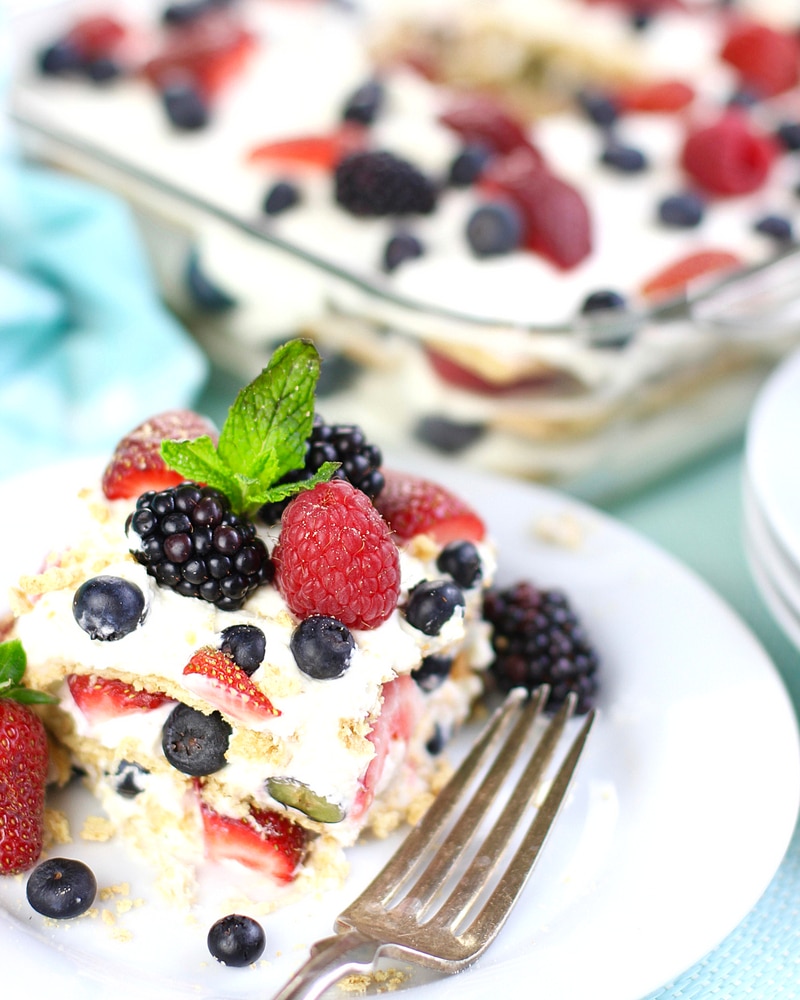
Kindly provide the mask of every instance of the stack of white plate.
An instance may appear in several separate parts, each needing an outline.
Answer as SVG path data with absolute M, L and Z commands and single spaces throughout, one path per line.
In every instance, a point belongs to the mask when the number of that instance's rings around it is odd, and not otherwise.
M 766 382 L 757 399 L 748 423 L 743 491 L 744 538 L 747 556 L 756 585 L 773 616 L 792 642 L 800 648 L 800 351 L 789 357 Z

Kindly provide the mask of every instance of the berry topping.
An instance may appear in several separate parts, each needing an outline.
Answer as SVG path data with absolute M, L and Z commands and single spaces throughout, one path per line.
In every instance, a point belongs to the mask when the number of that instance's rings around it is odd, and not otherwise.
M 246 624 L 240 624 L 227 627 L 223 630 L 220 648 L 222 653 L 232 658 L 235 664 L 239 667 L 249 676 L 253 674 L 261 664 L 264 658 L 266 650 L 266 638 L 264 633 L 258 626 Z
M 225 756 L 232 731 L 230 724 L 224 720 L 218 711 L 208 715 L 180 702 L 165 722 L 162 733 L 162 750 L 168 762 L 181 773 L 197 777 L 208 775 L 220 770 L 228 763 Z
M 423 658 L 419 667 L 412 671 L 411 677 L 422 690 L 429 693 L 437 689 L 448 678 L 453 662 L 452 657 L 441 655 L 430 655 Z
M 470 96 L 464 98 L 441 114 L 439 119 L 442 124 L 456 132 L 466 145 L 481 147 L 494 153 L 505 154 L 522 146 L 538 157 L 521 122 L 503 110 L 500 106 L 488 99 Z
M 308 676 L 321 680 L 337 678 L 343 674 L 350 665 L 355 643 L 350 631 L 342 622 L 333 617 L 322 615 L 313 615 L 301 621 L 293 633 L 289 644 L 299 669 Z
M 167 467 L 160 451 L 163 440 L 185 440 L 204 435 L 216 438 L 216 430 L 210 422 L 190 410 L 172 410 L 154 416 L 138 426 L 121 440 L 103 474 L 102 486 L 105 496 L 111 500 L 133 498 L 148 490 L 158 490 L 180 483 L 183 477 Z
M 73 597 L 72 610 L 76 622 L 93 640 L 106 641 L 120 640 L 140 626 L 145 619 L 147 610 L 144 593 L 135 583 L 119 577 L 102 575 L 89 579 L 79 586 Z
M 485 535 L 485 525 L 477 513 L 457 496 L 439 484 L 424 478 L 390 470 L 385 470 L 385 487 L 374 505 L 386 521 L 394 535 L 405 542 L 417 535 L 426 534 L 442 545 L 454 540 L 482 541 Z
M 524 226 L 521 214 L 514 204 L 499 201 L 482 204 L 474 210 L 467 221 L 466 230 L 467 242 L 474 254 L 480 258 L 507 254 L 521 246 L 524 238 Z
M 309 481 L 328 463 L 338 463 L 338 467 L 332 474 L 332 478 L 345 480 L 374 500 L 383 487 L 382 454 L 377 446 L 367 441 L 363 432 L 358 426 L 347 424 L 328 424 L 316 414 L 306 445 L 305 457 L 303 465 L 284 476 L 280 483 L 293 483 Z M 285 501 L 265 505 L 259 513 L 262 520 L 270 524 L 279 520 L 289 501 Z
M 800 75 L 800 42 L 794 33 L 780 31 L 765 24 L 747 21 L 740 21 L 733 24 L 722 47 L 721 58 L 736 69 L 744 83 L 762 97 L 772 97 L 797 85 Z
M 437 192 L 434 183 L 412 163 L 388 151 L 379 150 L 352 153 L 339 162 L 335 169 L 335 200 L 344 209 L 357 217 L 379 217 L 391 215 L 430 214 L 436 205 Z
M 281 536 L 273 554 L 276 571 L 276 583 L 293 614 L 302 619 L 314 615 L 331 615 L 350 628 L 367 629 L 377 627 L 390 616 L 397 603 L 400 585 L 399 555 L 386 525 L 366 495 L 344 480 L 332 480 L 294 498 L 283 515 Z
M 271 580 L 273 571 L 265 545 L 257 535 L 255 525 L 246 518 L 232 513 L 228 498 L 218 490 L 186 483 L 157 493 L 148 492 L 141 496 L 129 521 L 129 533 L 140 537 L 140 547 L 132 551 L 136 558 L 161 586 L 169 588 L 184 596 L 206 600 L 223 610 L 237 610 L 257 587 Z
M 248 163 L 273 165 L 280 164 L 295 167 L 311 167 L 332 171 L 344 157 L 364 149 L 365 135 L 362 127 L 351 124 L 346 124 L 328 134 L 300 136 L 263 143 L 250 150 L 247 157 Z
M 183 671 L 189 687 L 232 720 L 247 724 L 259 725 L 267 717 L 280 715 L 267 697 L 244 670 L 222 651 L 204 647 L 195 652 Z
M 307 832 L 283 813 L 266 809 L 252 809 L 246 819 L 237 819 L 221 815 L 202 803 L 201 810 L 207 858 L 215 861 L 234 860 L 247 867 L 258 871 L 279 883 L 289 883 L 293 881 L 306 853 L 307 841 Z
M 210 928 L 207 937 L 207 944 L 210 954 L 218 961 L 226 966 L 241 967 L 251 965 L 259 959 L 265 950 L 266 938 L 263 928 L 256 920 L 246 915 L 231 914 L 217 920 Z
M 0 644 L 0 874 L 14 874 L 28 870 L 38 861 L 43 845 L 45 789 L 49 762 L 47 736 L 41 719 L 29 706 L 35 703 L 47 703 L 55 701 L 53 697 L 21 686 L 27 662 L 25 652 L 19 640 L 10 640 Z
M 719 276 L 742 267 L 742 261 L 732 253 L 725 251 L 707 250 L 692 253 L 670 264 L 642 284 L 641 293 L 647 299 L 661 299 L 677 295 L 685 290 L 690 283 L 700 278 L 714 274 Z
M 86 912 L 95 901 L 97 890 L 97 883 L 93 872 L 85 863 L 77 859 L 61 858 L 51 858 L 39 864 L 31 873 L 26 884 L 26 895 L 29 903 L 38 913 L 53 919 L 67 919 L 76 917 Z
M 691 130 L 686 138 L 681 155 L 681 164 L 692 179 L 704 189 L 712 194 L 725 196 L 751 193 L 761 188 L 766 181 L 777 152 L 777 145 L 771 136 L 757 131 L 744 114 L 736 110 L 730 110 L 715 122 Z
M 391 236 L 385 245 L 382 262 L 382 270 L 387 273 L 391 273 L 406 261 L 419 258 L 424 255 L 424 247 L 420 240 L 411 233 L 400 232 Z
M 306 815 L 314 821 L 326 823 L 336 823 L 344 819 L 345 813 L 341 806 L 336 803 L 332 803 L 312 790 L 305 784 L 289 777 L 270 777 L 267 782 L 267 790 L 274 799 L 284 805 L 292 807 Z
M 67 685 L 74 701 L 83 714 L 95 724 L 133 712 L 148 712 L 170 701 L 166 694 L 138 689 L 129 684 L 118 679 L 100 677 L 93 675 L 70 674 L 67 678 Z
M 289 181 L 277 181 L 268 191 L 264 199 L 263 206 L 264 213 L 271 216 L 278 215 L 290 209 L 299 203 L 301 199 L 300 191 L 297 185 Z
M 470 589 L 481 581 L 483 574 L 483 569 L 480 554 L 472 541 L 455 540 L 445 545 L 436 560 L 436 566 L 441 572 L 449 574 L 458 586 L 464 589 Z
M 380 113 L 385 97 L 385 88 L 382 82 L 376 79 L 371 79 L 360 86 L 347 98 L 342 113 L 343 120 L 367 126 L 372 125 Z
M 700 224 L 705 213 L 705 200 L 694 192 L 687 192 L 664 197 L 658 206 L 658 220 L 665 225 L 677 228 L 694 228 Z
M 493 628 L 492 644 L 496 657 L 490 669 L 502 691 L 521 686 L 531 690 L 544 683 L 552 687 L 547 708 L 556 709 L 571 691 L 578 695 L 576 711 L 583 714 L 591 708 L 597 689 L 598 656 L 565 595 L 561 591 L 540 589 L 525 580 L 504 589 L 489 589 L 484 596 L 483 616 Z
M 410 625 L 428 635 L 434 636 L 440 634 L 441 630 L 454 615 L 457 609 L 466 607 L 462 590 L 454 582 L 447 580 L 437 580 L 435 581 L 422 581 L 411 590 L 404 610 L 406 619 Z

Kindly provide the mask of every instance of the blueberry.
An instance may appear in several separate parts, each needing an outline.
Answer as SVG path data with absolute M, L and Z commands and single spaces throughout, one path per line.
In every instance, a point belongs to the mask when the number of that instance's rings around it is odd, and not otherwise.
M 625 309 L 627 305 L 625 298 L 617 291 L 610 289 L 600 289 L 588 294 L 584 300 L 581 307 L 581 313 L 586 315 L 597 312 L 612 311 L 620 311 Z
M 85 65 L 85 72 L 89 80 L 95 83 L 105 83 L 118 77 L 122 74 L 122 70 L 119 64 L 114 60 L 108 57 L 99 56 Z
M 296 184 L 289 181 L 278 181 L 267 191 L 263 203 L 263 210 L 265 214 L 273 216 L 278 215 L 297 205 L 300 201 L 300 191 Z
M 78 71 L 82 68 L 82 58 L 80 53 L 73 43 L 66 39 L 60 39 L 42 50 L 38 56 L 38 64 L 40 72 L 45 75 L 59 75 L 71 73 Z
M 389 238 L 384 249 L 382 264 L 383 271 L 390 274 L 405 261 L 421 257 L 424 253 L 424 246 L 417 237 L 409 233 L 396 233 Z
M 779 242 L 790 242 L 793 238 L 793 233 L 792 224 L 790 220 L 782 216 L 771 214 L 761 217 L 754 225 L 755 231 L 772 238 Z
M 248 675 L 252 675 L 261 664 L 264 658 L 266 649 L 266 638 L 264 632 L 256 626 L 247 624 L 240 624 L 226 627 L 222 633 L 221 651 L 232 657 L 237 665 Z
M 465 606 L 464 596 L 458 585 L 449 580 L 426 580 L 418 584 L 411 590 L 405 612 L 407 622 L 427 635 L 438 635 L 446 623 L 451 619 L 457 608 Z
M 170 121 L 176 128 L 187 131 L 202 129 L 209 123 L 209 109 L 201 94 L 193 84 L 181 81 L 167 85 L 162 92 L 161 96 L 165 111 Z
M 45 916 L 55 919 L 66 919 L 76 917 L 87 911 L 92 905 L 96 897 L 97 887 L 96 879 L 90 868 L 84 863 L 76 859 L 58 858 L 51 858 L 38 865 L 32 872 L 27 881 L 26 890 L 27 899 L 33 909 Z
M 449 675 L 453 661 L 452 657 L 432 654 L 423 659 L 419 667 L 412 671 L 411 676 L 420 688 L 426 692 L 431 692 L 437 689 Z
M 184 25 L 196 20 L 213 8 L 213 4 L 208 0 L 180 0 L 180 2 L 169 3 L 162 13 L 162 22 L 167 25 Z
M 135 630 L 144 620 L 146 613 L 144 593 L 136 584 L 119 577 L 101 575 L 85 581 L 75 592 L 72 608 L 76 622 L 93 639 L 104 641 L 114 641 L 122 638 Z
M 162 733 L 162 747 L 165 757 L 174 768 L 182 773 L 194 776 L 204 776 L 220 770 L 227 764 L 225 756 L 232 729 L 218 711 L 208 715 L 180 702 L 173 710 L 165 722 Z
M 208 278 L 202 267 L 197 252 L 193 251 L 188 257 L 185 273 L 185 284 L 191 300 L 193 304 L 204 311 L 211 313 L 219 313 L 227 311 L 236 306 L 236 300 Z
M 601 162 L 605 165 L 622 173 L 638 173 L 647 169 L 648 165 L 647 159 L 642 151 L 614 140 L 608 143 L 601 154 Z
M 461 588 L 468 589 L 474 587 L 482 578 L 482 564 L 480 555 L 474 543 L 466 540 L 455 540 L 450 542 L 441 550 L 436 562 L 437 568 L 443 573 L 448 573 Z
M 787 151 L 795 151 L 800 150 L 800 121 L 787 121 L 780 124 L 776 132 L 777 137 Z
M 698 226 L 702 220 L 705 212 L 705 203 L 702 197 L 692 192 L 687 192 L 664 197 L 658 206 L 658 218 L 663 224 L 678 228 L 692 228 Z
M 453 187 L 458 188 L 468 187 L 474 183 L 480 175 L 489 158 L 490 153 L 483 145 L 467 145 L 453 158 L 448 173 L 448 184 Z
M 438 724 L 436 724 L 432 735 L 426 743 L 426 750 L 432 756 L 436 756 L 441 753 L 445 746 L 447 741 L 447 737 L 443 728 Z
M 418 440 L 445 454 L 455 454 L 464 450 L 480 440 L 485 434 L 487 430 L 486 424 L 479 422 L 462 422 L 438 415 L 429 415 L 419 419 L 414 431 L 414 437 Z
M 136 763 L 126 760 L 121 760 L 116 768 L 114 787 L 117 794 L 124 798 L 132 799 L 144 791 L 144 783 L 141 778 L 150 773 Z
M 601 127 L 608 127 L 616 121 L 619 115 L 619 110 L 617 105 L 611 97 L 604 93 L 592 90 L 583 90 L 576 96 L 579 107 L 590 121 Z
M 239 967 L 250 965 L 259 959 L 264 951 L 266 943 L 265 933 L 261 925 L 251 917 L 237 914 L 231 914 L 217 920 L 210 928 L 207 938 L 208 949 L 213 957 L 226 966 Z
M 342 112 L 343 121 L 353 122 L 364 125 L 371 125 L 377 117 L 383 105 L 385 97 L 385 88 L 381 81 L 373 79 L 368 81 L 357 88 L 348 98 Z
M 467 242 L 475 255 L 480 258 L 506 254 L 518 248 L 522 243 L 523 225 L 520 213 L 515 206 L 505 202 L 491 202 L 480 206 L 474 210 L 467 222 L 466 231 Z
M 302 672 L 315 679 L 332 679 L 341 676 L 349 666 L 355 645 L 353 637 L 348 628 L 336 618 L 320 615 L 314 615 L 303 620 L 293 632 L 290 642 L 290 647 L 299 668 Z
M 614 349 L 626 346 L 635 332 L 635 325 L 625 317 L 628 302 L 620 293 L 612 289 L 599 289 L 588 294 L 582 304 L 580 312 L 586 316 L 602 316 L 601 323 L 593 329 L 593 346 L 603 349 L 609 348 Z M 615 314 L 621 314 L 621 322 L 614 319 Z

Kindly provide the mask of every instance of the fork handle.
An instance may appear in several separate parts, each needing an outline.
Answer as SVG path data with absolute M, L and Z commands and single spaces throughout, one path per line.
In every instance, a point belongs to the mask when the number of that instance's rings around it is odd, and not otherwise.
M 312 947 L 310 957 L 275 996 L 272 1000 L 315 1000 L 323 994 L 325 990 L 349 973 L 369 973 L 381 946 L 380 942 L 371 939 L 353 929 L 318 941 Z

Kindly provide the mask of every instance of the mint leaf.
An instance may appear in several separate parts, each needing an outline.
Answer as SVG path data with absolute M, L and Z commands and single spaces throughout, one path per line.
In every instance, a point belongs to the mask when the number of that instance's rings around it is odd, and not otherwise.
M 227 496 L 235 513 L 252 514 L 265 503 L 284 498 L 330 478 L 337 465 L 329 462 L 311 479 L 291 484 L 277 484 L 287 473 L 303 467 L 307 441 L 313 426 L 315 390 L 320 368 L 319 354 L 311 341 L 293 340 L 277 349 L 264 370 L 238 394 L 223 425 L 217 446 L 208 436 L 189 441 L 162 441 L 161 453 L 167 465 L 179 472 L 187 479 L 217 488 Z
M 20 683 L 24 675 L 27 663 L 26 654 L 20 639 L 13 639 L 0 644 L 0 698 L 7 698 L 25 704 L 45 704 L 56 703 L 59 699 L 48 694 L 24 687 Z

